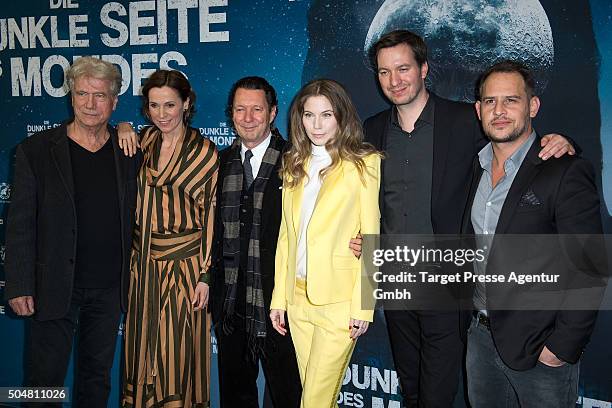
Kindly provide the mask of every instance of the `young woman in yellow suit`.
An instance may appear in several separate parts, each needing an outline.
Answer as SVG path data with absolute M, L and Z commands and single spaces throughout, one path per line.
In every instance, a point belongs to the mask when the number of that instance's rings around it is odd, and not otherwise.
M 335 407 L 341 382 L 357 338 L 365 333 L 373 317 L 373 310 L 363 310 L 361 306 L 361 261 L 355 257 L 346 243 L 357 234 L 378 234 L 380 217 L 378 203 L 380 172 L 380 156 L 372 146 L 363 142 L 363 133 L 357 113 L 347 93 L 338 82 L 328 80 L 316 80 L 304 86 L 298 94 L 291 109 L 291 149 L 285 154 L 281 171 L 283 179 L 282 218 L 276 257 L 275 284 L 271 304 L 271 316 L 273 327 L 281 334 L 286 334 L 285 315 L 286 310 L 298 362 L 303 391 L 301 408 Z

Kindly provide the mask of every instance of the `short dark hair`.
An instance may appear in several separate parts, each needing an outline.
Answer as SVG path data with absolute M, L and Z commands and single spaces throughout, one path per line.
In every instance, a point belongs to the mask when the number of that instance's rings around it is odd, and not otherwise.
M 234 126 L 232 117 L 233 115 L 233 105 L 236 92 L 239 88 L 251 90 L 260 90 L 264 91 L 265 96 L 269 111 L 271 112 L 273 108 L 278 106 L 277 94 L 275 90 L 266 79 L 258 76 L 247 76 L 249 77 L 244 77 L 235 82 L 232 86 L 229 93 L 225 111 L 228 120 L 232 127 Z M 270 125 L 272 130 L 274 128 L 274 121 Z
M 421 66 L 427 62 L 428 57 L 427 46 L 422 37 L 408 30 L 396 30 L 385 34 L 378 39 L 378 41 L 371 46 L 369 52 L 369 57 L 371 65 L 374 69 L 377 69 L 377 55 L 381 49 L 393 47 L 401 44 L 405 44 L 410 47 L 417 63 Z
M 189 99 L 189 104 L 184 113 L 183 120 L 186 125 L 191 121 L 196 109 L 194 108 L 196 96 L 188 80 L 180 71 L 172 70 L 161 70 L 161 69 L 154 72 L 145 82 L 142 88 L 143 105 L 142 108 L 143 114 L 148 118 L 150 118 L 149 111 L 149 100 L 148 96 L 149 92 L 152 88 L 160 88 L 166 86 L 176 90 L 183 102 Z
M 525 64 L 515 60 L 503 60 L 494 64 L 485 70 L 480 76 L 478 82 L 478 100 L 482 99 L 482 93 L 485 81 L 491 75 L 495 73 L 517 73 L 523 78 L 526 92 L 529 99 L 536 95 L 535 90 L 535 80 L 531 71 Z

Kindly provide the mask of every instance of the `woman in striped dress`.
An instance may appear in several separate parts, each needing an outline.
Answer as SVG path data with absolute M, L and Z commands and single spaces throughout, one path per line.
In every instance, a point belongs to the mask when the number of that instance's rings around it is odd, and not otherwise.
M 188 124 L 194 111 L 195 96 L 187 79 L 178 71 L 158 70 L 143 85 L 143 112 L 154 125 L 143 130 L 140 143 L 144 154 L 144 163 L 139 174 L 136 223 L 133 244 L 128 313 L 126 319 L 125 375 L 122 406 L 129 407 L 208 407 L 209 400 L 210 321 L 205 309 L 208 301 L 208 273 L 218 163 L 216 146 Z

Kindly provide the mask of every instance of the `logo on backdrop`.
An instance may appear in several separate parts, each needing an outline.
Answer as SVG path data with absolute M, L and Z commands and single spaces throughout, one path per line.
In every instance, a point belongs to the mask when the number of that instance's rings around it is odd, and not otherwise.
M 42 16 L 13 16 L 1 19 L 0 30 L 0 51 L 5 50 L 13 51 L 9 63 L 0 67 L 0 76 L 5 75 L 11 77 L 11 97 L 26 97 L 47 95 L 60 98 L 67 94 L 64 78 L 60 81 L 52 77 L 52 71 L 66 71 L 74 59 L 81 55 L 92 55 L 88 48 L 100 47 L 96 56 L 119 66 L 123 80 L 120 94 L 125 93 L 131 85 L 133 95 L 139 95 L 142 80 L 150 75 L 155 69 L 150 64 L 163 69 L 170 69 L 188 65 L 188 59 L 180 51 L 171 49 L 161 53 L 125 53 L 126 46 L 143 46 L 174 44 L 183 49 L 183 44 L 230 42 L 230 33 L 226 25 L 227 19 L 227 1 L 211 0 L 166 2 L 162 1 L 133 1 L 127 6 L 115 1 L 101 2 L 94 7 L 84 1 L 82 11 L 78 2 L 70 0 L 50 0 L 49 11 L 44 11 Z M 22 56 L 21 50 L 45 49 L 64 50 L 63 54 Z M 74 9 L 67 15 L 58 9 Z M 154 13 L 156 17 L 149 15 L 145 17 L 141 13 Z M 190 30 L 192 26 L 197 27 L 197 34 Z M 58 29 L 67 26 L 67 30 Z M 121 48 L 121 53 L 114 52 Z
M 11 185 L 5 182 L 1 182 L 3 183 L 0 183 L 0 202 L 6 202 L 10 199 L 11 191 Z
M 57 127 L 61 125 L 61 123 L 50 123 L 50 121 L 46 120 L 44 120 L 42 124 L 27 124 L 26 127 L 26 132 L 28 137 L 32 136 L 35 133 L 50 129 Z
M 0 305 L 0 315 L 4 315 L 5 313 L 5 307 L 4 305 Z M 4 288 L 5 286 L 5 282 L 4 280 L 0 280 L 0 289 Z M 4 256 L 1 257 L 4 258 Z
M 235 139 L 236 135 L 232 128 L 228 126 L 226 122 L 219 122 L 218 127 L 200 127 L 199 130 L 202 135 L 207 138 L 211 140 L 220 150 L 231 145 Z
M 342 384 L 344 388 L 339 393 L 337 402 L 340 406 L 344 407 L 365 408 L 363 407 L 382 408 L 400 408 L 401 405 L 399 391 L 399 379 L 395 370 L 373 366 L 356 364 L 352 363 L 347 369 Z
M 212 354 L 214 354 L 216 355 L 218 351 L 217 346 L 217 341 L 216 337 L 214 333 L 211 333 L 211 342 Z
M 608 408 L 612 406 L 611 402 L 601 400 L 584 397 L 579 396 L 578 399 L 577 404 L 582 408 Z
M 212 127 L 201 127 L 197 128 L 202 136 L 209 139 L 216 145 L 219 150 L 231 146 L 235 139 L 236 135 L 232 128 L 225 122 L 219 122 L 218 126 Z M 149 124 L 140 124 L 132 122 L 128 122 L 139 132 L 145 127 L 150 126 Z

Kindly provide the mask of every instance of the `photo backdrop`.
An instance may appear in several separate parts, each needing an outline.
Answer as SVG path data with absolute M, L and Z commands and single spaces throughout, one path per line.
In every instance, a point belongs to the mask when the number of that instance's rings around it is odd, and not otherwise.
M 137 127 L 147 124 L 140 112 L 139 90 L 143 79 L 159 68 L 179 69 L 187 75 L 197 94 L 195 126 L 222 149 L 233 143 L 234 135 L 224 114 L 229 89 L 234 81 L 246 75 L 262 75 L 278 90 L 279 114 L 275 123 L 286 137 L 287 111 L 297 90 L 307 81 L 321 76 L 336 79 L 347 87 L 363 119 L 387 107 L 366 58 L 367 47 L 382 33 L 398 28 L 410 29 L 425 37 L 430 48 L 429 88 L 441 96 L 457 100 L 473 101 L 474 79 L 484 68 L 499 58 L 519 58 L 535 69 L 543 105 L 535 126 L 542 135 L 552 131 L 572 136 L 598 171 L 598 182 L 602 196 L 602 216 L 608 233 L 612 231 L 612 223 L 608 209 L 612 203 L 612 4 L 606 0 L 577 1 L 567 0 L 444 0 L 423 2 L 419 0 L 150 0 L 136 1 L 78 0 L 29 0 L 4 2 L 0 11 L 0 246 L 0 264 L 4 259 L 4 223 L 10 202 L 14 148 L 22 140 L 35 132 L 57 126 L 72 115 L 64 85 L 64 71 L 77 56 L 94 55 L 119 65 L 123 78 L 120 100 L 111 122 L 130 121 Z M 383 314 L 377 311 L 375 324 L 359 343 L 345 377 L 339 400 L 340 407 L 400 408 L 398 382 L 390 354 Z M 612 395 L 612 314 L 604 311 L 582 361 L 579 407 L 611 407 Z M 23 379 L 24 320 L 16 317 L 4 301 L 0 306 L 0 386 L 21 386 Z M 117 349 L 110 406 L 115 407 L 119 398 L 120 347 Z M 215 347 L 213 338 L 212 407 L 217 406 Z M 0 265 L 0 296 L 4 285 L 4 273 Z M 68 372 L 67 385 L 72 384 L 72 371 Z M 459 395 L 456 407 L 464 406 Z

